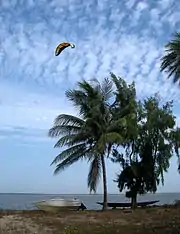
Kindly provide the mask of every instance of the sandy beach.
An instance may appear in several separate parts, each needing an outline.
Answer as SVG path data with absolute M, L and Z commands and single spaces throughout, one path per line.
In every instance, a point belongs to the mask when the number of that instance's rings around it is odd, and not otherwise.
M 161 207 L 155 207 L 149 208 L 139 209 L 135 211 L 127 210 L 110 210 L 106 212 L 96 211 L 63 212 L 57 214 L 53 214 L 47 213 L 40 211 L 0 211 L 0 234 L 5 234 L 9 233 L 14 234 L 66 234 L 74 233 L 78 234 L 93 233 L 116 233 L 125 234 L 129 233 L 134 234 L 148 234 L 153 233 L 174 234 L 179 233 L 180 227 L 180 208 L 173 206 L 165 206 Z

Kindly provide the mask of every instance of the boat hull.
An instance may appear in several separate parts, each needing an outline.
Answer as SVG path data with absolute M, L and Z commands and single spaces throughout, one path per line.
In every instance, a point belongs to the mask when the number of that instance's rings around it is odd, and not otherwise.
M 107 203 L 108 207 L 113 208 L 129 208 L 131 207 L 131 203 L 126 202 L 124 203 L 109 203 L 108 204 Z M 159 200 L 154 200 L 156 201 L 149 201 L 141 202 L 137 202 L 137 206 L 139 207 L 143 207 L 147 206 L 152 205 L 159 202 Z M 97 202 L 97 204 L 102 205 L 103 205 L 103 202 Z
M 81 206 L 81 202 L 76 200 L 71 200 L 55 199 L 51 199 L 51 200 L 36 202 L 33 204 L 39 209 L 47 212 L 51 212 L 56 213 L 62 211 L 66 211 L 79 210 L 77 209 Z

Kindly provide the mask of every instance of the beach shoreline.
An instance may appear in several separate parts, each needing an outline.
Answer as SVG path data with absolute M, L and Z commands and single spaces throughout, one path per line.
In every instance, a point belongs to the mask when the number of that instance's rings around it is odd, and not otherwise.
M 171 234 L 179 233 L 180 227 L 180 207 L 169 205 L 168 206 L 141 208 L 134 211 L 129 209 L 123 210 L 109 210 L 105 212 L 99 211 L 64 211 L 57 214 L 48 213 L 37 210 L 26 211 L 10 210 L 6 210 L 0 211 L 0 233 L 3 234 L 7 233 L 18 234 L 28 233 L 29 234 L 45 234 L 47 233 L 52 234 L 87 233 L 85 234 L 96 233 L 111 233 L 115 234 L 118 233 L 145 234 L 155 233 L 166 234 Z

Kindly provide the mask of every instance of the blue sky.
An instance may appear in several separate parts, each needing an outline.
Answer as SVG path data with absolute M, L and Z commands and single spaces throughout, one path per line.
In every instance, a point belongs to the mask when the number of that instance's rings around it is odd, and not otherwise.
M 175 103 L 174 109 L 178 122 L 180 118 L 180 89 L 166 79 L 166 75 L 159 73 L 160 58 L 163 54 L 164 44 L 171 39 L 174 32 L 180 30 L 180 4 L 175 0 L 156 0 L 152 1 L 128 0 L 98 0 L 85 1 L 79 0 L 20 0 L 0 0 L 0 114 L 0 147 L 1 151 L 0 180 L 1 192 L 26 192 L 49 193 L 89 193 L 86 185 L 88 166 L 86 162 L 77 164 L 57 176 L 53 176 L 53 167 L 49 167 L 51 162 L 59 151 L 52 148 L 55 141 L 47 137 L 47 132 L 56 116 L 61 113 L 67 113 L 76 114 L 70 103 L 65 99 L 64 90 L 74 86 L 77 81 L 83 78 L 90 79 L 94 77 L 101 79 L 108 75 L 110 71 L 125 78 L 129 82 L 135 79 L 138 98 L 143 98 L 159 91 L 164 101 L 173 99 Z M 171 168 L 165 178 L 165 186 L 159 188 L 159 192 L 180 192 L 180 181 L 176 166 L 177 161 L 175 157 L 171 164 Z M 117 165 L 113 165 L 108 162 L 108 186 L 110 194 L 118 192 L 116 184 L 112 181 L 119 169 Z M 75 43 L 76 49 L 67 48 L 59 57 L 54 57 L 54 51 L 57 44 L 64 41 L 69 41 Z M 100 184 L 98 192 L 102 191 Z

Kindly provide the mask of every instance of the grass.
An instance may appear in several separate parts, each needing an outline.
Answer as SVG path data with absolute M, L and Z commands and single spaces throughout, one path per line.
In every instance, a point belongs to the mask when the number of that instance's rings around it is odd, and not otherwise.
M 0 212 L 0 234 L 5 234 L 9 233 L 16 234 L 26 234 L 24 233 L 33 234 L 37 233 L 40 234 L 91 234 L 99 234 L 103 233 L 110 234 L 150 234 L 154 233 L 163 234 L 173 234 L 180 233 L 180 208 L 177 206 L 166 206 L 162 207 L 157 207 L 138 209 L 134 211 L 128 210 L 110 210 L 105 212 L 97 211 L 62 212 L 58 214 L 52 214 L 39 211 L 4 211 Z

